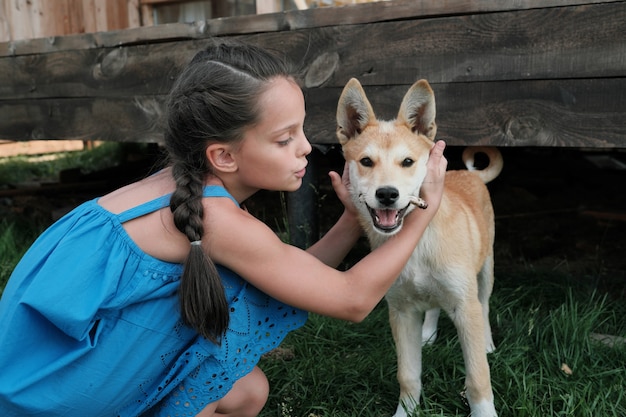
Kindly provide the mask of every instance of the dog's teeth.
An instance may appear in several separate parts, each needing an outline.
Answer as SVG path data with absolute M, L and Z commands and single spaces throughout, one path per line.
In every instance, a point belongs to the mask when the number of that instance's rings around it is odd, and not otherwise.
M 426 209 L 428 206 L 427 202 L 421 198 L 415 196 L 411 196 L 410 199 L 410 203 L 417 206 L 422 209 Z

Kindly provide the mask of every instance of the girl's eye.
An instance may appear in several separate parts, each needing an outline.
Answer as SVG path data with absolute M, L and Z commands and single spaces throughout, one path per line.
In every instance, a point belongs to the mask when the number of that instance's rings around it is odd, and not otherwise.
M 288 139 L 281 141 L 277 142 L 279 146 L 287 146 L 293 139 L 294 138 L 290 137 Z

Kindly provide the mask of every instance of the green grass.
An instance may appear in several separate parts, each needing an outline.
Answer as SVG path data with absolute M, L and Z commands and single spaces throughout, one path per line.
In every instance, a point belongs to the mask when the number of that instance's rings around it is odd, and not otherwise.
M 10 220 L 2 219 L 0 223 L 0 295 L 1 295 L 8 279 L 15 266 L 26 250 L 37 236 L 41 227 L 18 228 L 15 223 Z
M 575 416 L 586 417 L 626 417 L 626 347 L 623 343 L 612 347 L 592 339 L 592 333 L 626 337 L 626 304 L 620 291 L 600 293 L 596 278 L 602 271 L 587 270 L 584 277 L 566 269 L 541 265 L 501 252 L 496 258 L 496 284 L 491 301 L 491 321 L 497 350 L 489 356 L 496 407 L 501 417 Z M 387 320 L 387 307 L 383 300 L 366 320 L 357 325 L 312 314 L 304 327 L 288 336 L 281 348 L 263 358 L 260 365 L 267 375 L 271 386 L 270 397 L 261 417 L 345 417 L 391 416 L 395 410 L 398 393 L 394 348 Z M 442 315 L 438 340 L 424 349 L 423 391 L 418 416 L 466 416 L 469 410 L 462 396 L 465 373 L 459 344 L 451 321 Z M 0 221 L 0 291 L 20 257 L 46 224 L 32 224 L 7 217 Z M 0 183 L 7 183 L 6 175 L 29 171 L 43 177 L 53 175 L 59 168 L 40 167 L 8 168 L 0 163 Z M 562 370 L 563 363 L 573 371 L 570 375 Z M 88 161 L 94 156 L 87 154 L 80 157 Z M 620 281 L 614 288 L 624 288 Z M 77 161 L 67 163 L 74 167 Z
M 133 144 L 106 142 L 89 150 L 59 153 L 45 156 L 18 156 L 6 158 L 0 158 L 0 185 L 14 184 L 26 181 L 56 181 L 60 171 L 66 169 L 79 168 L 85 173 L 116 165 L 129 149 L 145 146 L 141 144 Z
M 591 333 L 598 333 L 625 336 L 626 332 L 625 308 L 620 301 L 609 302 L 605 296 L 563 285 L 559 291 L 547 291 L 539 286 L 524 285 L 528 272 L 501 278 L 492 298 L 492 323 L 497 350 L 489 356 L 496 406 L 501 417 L 510 416 L 626 416 L 626 345 L 611 347 L 590 338 Z M 313 315 L 305 327 L 289 336 L 282 347 L 289 348 L 293 358 L 267 357 L 261 363 L 269 378 L 272 390 L 263 416 L 303 416 L 310 417 L 333 416 L 391 416 L 395 410 L 398 390 L 395 374 L 395 353 L 387 321 L 387 306 L 383 301 L 363 323 L 352 324 Z M 423 390 L 418 416 L 466 416 L 469 411 L 462 396 L 465 372 L 455 329 L 447 318 L 442 317 L 440 335 L 435 344 L 424 348 Z M 554 290 L 570 278 L 560 276 L 544 276 Z M 572 370 L 571 376 L 561 369 L 564 363 Z
M 489 356 L 495 400 L 500 417 L 575 416 L 621 417 L 626 415 L 626 345 L 608 346 L 591 338 L 593 333 L 626 336 L 626 307 L 622 300 L 612 300 L 584 286 L 572 285 L 572 276 L 522 269 L 517 273 L 499 277 L 491 302 L 491 319 L 497 350 Z M 391 416 L 395 410 L 398 391 L 394 348 L 387 320 L 386 303 L 382 302 L 363 323 L 353 324 L 312 314 L 303 328 L 289 335 L 279 350 L 265 357 L 260 364 L 270 380 L 270 397 L 261 417 L 346 417 Z M 438 340 L 424 349 L 423 391 L 418 416 L 466 416 L 469 411 L 462 396 L 465 372 L 459 344 L 451 321 L 442 315 Z M 0 286 L 5 282 L 13 267 L 34 236 L 25 236 L 3 221 L 0 236 Z M 570 376 L 561 369 L 564 363 L 573 371 Z

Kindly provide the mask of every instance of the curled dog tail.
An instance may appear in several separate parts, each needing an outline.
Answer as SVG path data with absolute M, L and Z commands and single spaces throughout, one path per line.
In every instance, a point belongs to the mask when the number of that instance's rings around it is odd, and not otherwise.
M 503 169 L 503 160 L 500 151 L 494 147 L 467 147 L 463 152 L 462 159 L 468 170 L 475 172 L 484 183 L 488 183 L 497 177 Z M 480 153 L 485 154 L 489 160 L 489 164 L 485 168 L 479 169 L 475 167 L 475 161 L 474 159 L 475 155 Z

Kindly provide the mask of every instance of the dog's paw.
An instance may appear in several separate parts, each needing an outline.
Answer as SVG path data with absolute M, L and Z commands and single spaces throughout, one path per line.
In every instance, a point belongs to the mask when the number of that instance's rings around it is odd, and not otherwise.
M 497 413 L 493 401 L 484 400 L 474 404 L 470 404 L 471 414 L 470 412 L 470 417 L 497 417 Z

